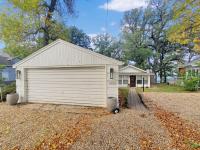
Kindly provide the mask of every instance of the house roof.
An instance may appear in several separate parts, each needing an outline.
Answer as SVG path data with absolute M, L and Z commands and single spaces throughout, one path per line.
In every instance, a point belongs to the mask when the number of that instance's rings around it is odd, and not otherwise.
M 8 58 L 0 55 L 0 64 L 3 65 L 10 65 L 10 62 Z
M 83 48 L 79 46 L 73 44 L 60 39 L 57 40 L 42 48 L 30 55 L 24 59 L 20 61 L 14 65 L 13 66 L 14 68 L 18 66 L 23 64 L 23 63 L 27 62 L 40 54 L 46 51 L 50 48 L 60 43 L 61 43 L 67 46 L 72 47 L 77 50 L 82 52 L 85 53 L 92 55 L 106 61 L 112 62 L 110 63 L 114 64 L 121 65 L 124 63 L 122 62 L 109 57 L 103 55 L 95 52 L 88 49 Z
M 141 72 L 146 73 L 146 71 L 136 67 L 132 65 L 128 65 L 120 69 L 120 71 L 124 72 L 122 71 L 128 68 L 134 68 L 132 69 L 137 70 Z
M 129 74 L 140 75 L 153 74 L 146 71 L 136 67 L 132 65 L 127 65 L 129 66 L 126 66 L 122 68 L 121 68 L 119 72 L 122 74 Z

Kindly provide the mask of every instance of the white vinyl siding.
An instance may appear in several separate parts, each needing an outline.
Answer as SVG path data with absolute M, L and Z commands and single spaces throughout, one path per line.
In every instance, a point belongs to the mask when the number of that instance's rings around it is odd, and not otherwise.
M 90 50 L 86 50 L 80 47 L 67 43 L 67 44 L 64 42 L 60 42 L 50 46 L 48 45 L 49 48 L 45 51 L 44 51 L 32 58 L 25 61 L 22 65 L 27 67 L 31 67 L 36 66 L 34 67 L 55 66 L 64 66 L 62 65 L 68 66 L 72 66 L 77 65 L 75 66 L 88 65 L 99 65 L 112 64 L 114 60 L 115 63 L 116 61 L 116 60 L 109 58 L 104 56 L 94 52 Z
M 93 106 L 97 106 L 106 107 L 106 78 L 105 67 L 74 67 L 72 68 L 68 68 L 46 69 L 27 69 L 27 96 L 28 102 L 47 103 L 54 103 L 67 104 L 78 105 Z

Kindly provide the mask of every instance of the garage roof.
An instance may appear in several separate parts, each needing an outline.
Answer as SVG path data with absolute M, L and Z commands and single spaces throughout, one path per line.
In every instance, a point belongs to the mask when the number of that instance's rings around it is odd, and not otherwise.
M 66 65 L 78 65 L 78 63 L 85 64 L 86 66 L 87 62 L 89 64 L 112 64 L 121 65 L 124 63 L 122 62 L 114 59 L 100 54 L 73 44 L 60 39 L 57 40 L 42 48 L 37 51 L 19 62 L 12 66 L 15 68 L 19 66 L 44 66 L 44 63 L 46 66 L 57 65 L 61 65 L 59 66 Z M 67 58 L 72 60 L 70 61 L 72 62 L 65 62 L 68 60 L 64 57 L 69 57 Z M 76 63 L 77 64 L 72 64 L 72 63 Z M 71 55 L 73 56 L 68 56 Z

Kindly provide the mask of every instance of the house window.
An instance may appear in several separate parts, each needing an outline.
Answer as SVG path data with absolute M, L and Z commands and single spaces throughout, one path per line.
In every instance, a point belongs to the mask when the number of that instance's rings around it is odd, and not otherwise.
M 137 84 L 142 84 L 142 76 L 137 76 Z
M 123 84 L 128 84 L 128 80 L 124 79 L 126 80 L 123 80 Z
M 122 80 L 119 80 L 119 84 L 121 85 L 122 84 Z
M 142 84 L 142 80 L 137 80 L 137 84 Z
M 148 76 L 143 76 L 144 80 L 144 84 L 148 84 Z
M 129 76 L 125 75 L 123 77 L 123 84 L 125 85 L 129 84 L 128 83 Z
M 16 72 L 16 79 L 21 79 L 21 72 L 22 71 L 18 70 Z
M 120 74 L 118 83 L 121 84 L 122 84 L 122 76 Z
M 114 69 L 112 68 L 110 68 L 110 79 L 113 79 Z

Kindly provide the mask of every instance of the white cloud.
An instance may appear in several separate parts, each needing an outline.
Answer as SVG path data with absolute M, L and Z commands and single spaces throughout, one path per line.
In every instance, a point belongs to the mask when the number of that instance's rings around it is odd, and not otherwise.
M 87 35 L 91 38 L 97 37 L 96 36 L 99 34 L 94 33 L 92 33 Z
M 115 26 L 116 25 L 116 21 L 115 23 L 114 21 L 110 23 L 110 26 Z
M 89 33 L 91 34 L 87 34 L 91 39 L 91 40 L 97 36 L 99 34 L 95 33 Z M 93 41 L 91 41 L 90 46 L 92 49 L 95 49 L 95 45 L 94 45 Z
M 146 7 L 148 3 L 147 4 L 148 0 L 111 0 L 108 4 L 108 9 L 110 10 L 122 12 L 130 10 L 136 8 L 142 7 Z M 104 4 L 100 6 L 100 8 L 107 9 L 107 3 L 104 3 Z
M 105 27 L 101 27 L 101 31 L 104 32 L 106 31 L 106 28 Z

